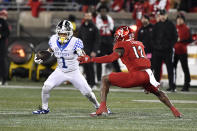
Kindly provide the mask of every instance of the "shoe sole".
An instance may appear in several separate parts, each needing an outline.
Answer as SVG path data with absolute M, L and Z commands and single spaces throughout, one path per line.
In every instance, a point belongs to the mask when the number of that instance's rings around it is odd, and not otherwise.
M 95 112 L 88 114 L 92 117 L 103 116 L 107 116 L 110 115 L 106 112 L 101 113 L 103 114 L 96 114 L 96 112 Z

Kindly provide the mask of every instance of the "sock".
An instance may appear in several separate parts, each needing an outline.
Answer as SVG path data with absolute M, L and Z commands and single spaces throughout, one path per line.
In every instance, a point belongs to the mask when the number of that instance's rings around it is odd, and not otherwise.
M 170 108 L 172 112 L 175 117 L 182 117 L 182 114 L 173 106 Z
M 44 85 L 42 89 L 42 109 L 47 110 L 48 108 L 48 99 L 50 98 L 50 94 L 49 93 L 51 88 L 47 86 Z
M 102 101 L 100 104 L 100 106 L 101 108 L 106 107 L 106 101 Z
M 173 106 L 169 108 L 172 110 L 170 111 L 173 111 L 177 109 Z
M 100 115 L 104 112 L 108 112 L 107 109 L 106 105 L 106 101 L 102 101 L 99 108 L 96 112 L 97 115 Z

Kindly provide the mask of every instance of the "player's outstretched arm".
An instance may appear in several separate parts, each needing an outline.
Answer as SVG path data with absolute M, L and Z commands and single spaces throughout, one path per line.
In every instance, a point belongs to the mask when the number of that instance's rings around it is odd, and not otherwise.
M 122 49 L 115 49 L 114 52 L 109 55 L 104 56 L 100 57 L 95 57 L 91 58 L 87 55 L 83 56 L 81 56 L 77 59 L 81 62 L 79 63 L 88 63 L 92 62 L 99 63 L 110 63 L 116 60 L 122 56 L 123 56 L 124 52 L 124 49 L 120 48 Z

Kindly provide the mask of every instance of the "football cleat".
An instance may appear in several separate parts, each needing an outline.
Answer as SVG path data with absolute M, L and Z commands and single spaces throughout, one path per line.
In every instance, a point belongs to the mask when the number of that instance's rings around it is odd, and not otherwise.
M 107 116 L 110 115 L 106 112 L 102 112 L 101 114 L 96 114 L 96 112 L 92 112 L 94 113 L 90 113 L 91 118 L 92 117 L 101 116 Z
M 111 110 L 108 108 L 107 107 L 108 113 L 108 114 L 112 114 Z
M 45 109 L 40 108 L 37 110 L 32 112 L 32 114 L 45 114 L 49 113 L 49 109 L 45 110 Z
M 107 108 L 107 112 L 102 112 L 101 114 L 97 114 L 99 113 L 97 112 L 90 113 L 91 118 L 92 117 L 101 116 L 107 116 L 113 113 L 111 111 L 109 108 Z

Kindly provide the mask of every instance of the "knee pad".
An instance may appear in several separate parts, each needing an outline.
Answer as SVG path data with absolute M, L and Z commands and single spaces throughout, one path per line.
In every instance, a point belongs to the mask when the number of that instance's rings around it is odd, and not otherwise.
M 45 94 L 49 93 L 52 88 L 52 87 L 48 85 L 44 85 L 42 88 L 42 92 Z

